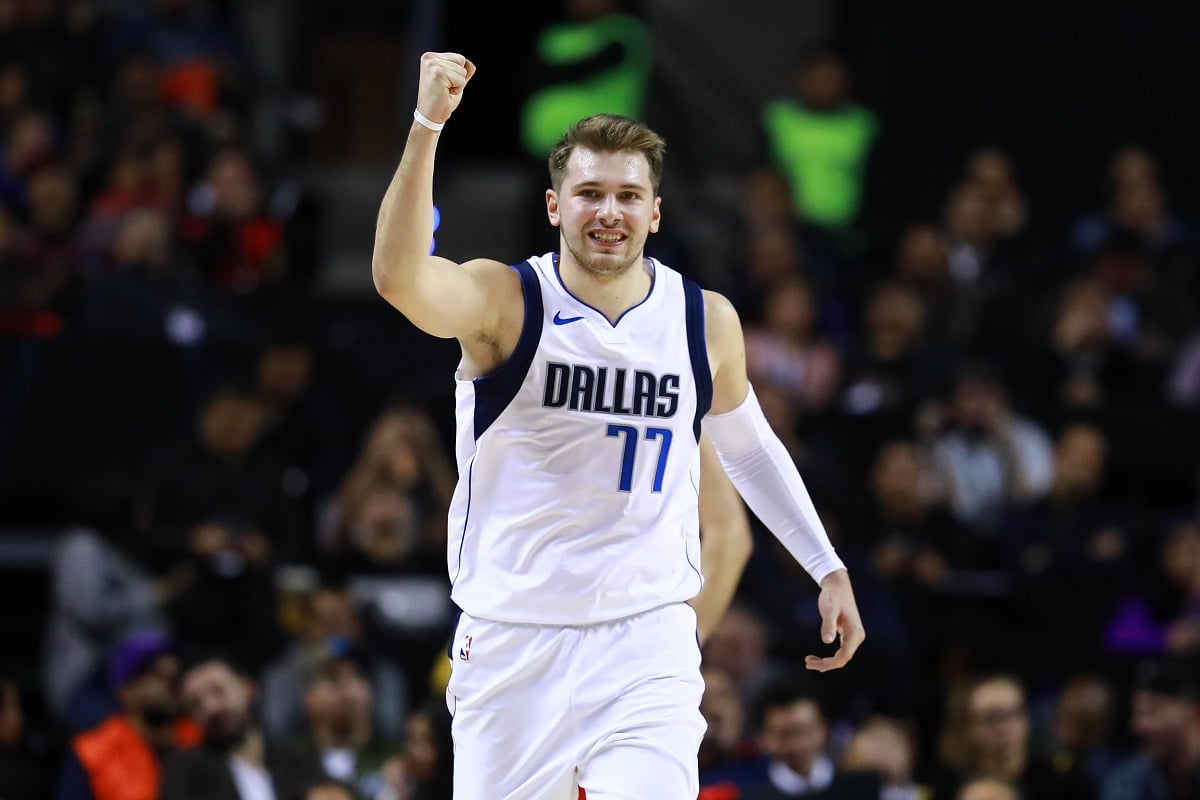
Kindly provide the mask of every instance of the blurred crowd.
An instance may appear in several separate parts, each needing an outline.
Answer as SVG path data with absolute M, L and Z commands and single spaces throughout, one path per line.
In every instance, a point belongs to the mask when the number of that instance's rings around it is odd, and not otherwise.
M 794 457 L 854 581 L 869 639 L 847 670 L 818 677 L 803 671 L 803 657 L 820 646 L 815 586 L 760 527 L 733 607 L 705 644 L 701 798 L 723 800 L 799 797 L 965 800 L 1200 798 L 1200 298 L 1200 227 L 1173 208 L 1156 154 L 1135 144 L 1116 150 L 1102 176 L 1103 201 L 1064 230 L 1046 230 L 1022 184 L 1022 170 L 1053 170 L 1055 156 L 1017 166 L 1001 149 L 981 148 L 965 159 L 938 215 L 881 221 L 871 215 L 878 143 L 888 124 L 854 100 L 851 68 L 835 49 L 816 47 L 798 60 L 793 92 L 762 109 L 760 158 L 744 170 L 727 237 L 739 244 L 721 285 L 744 317 L 749 375 L 772 424 Z M 0 335 L 9 353 L 32 341 L 163 343 L 171 368 L 141 377 L 177 410 L 151 448 L 121 457 L 80 453 L 80 462 L 121 465 L 117 479 L 81 471 L 56 500 L 56 521 L 73 520 L 54 552 L 41 668 L 0 660 L 0 794 L 3 798 L 395 800 L 448 798 L 451 748 L 443 694 L 453 614 L 445 571 L 446 511 L 456 478 L 446 418 L 453 350 L 435 390 L 426 385 L 424 338 L 380 347 L 383 360 L 348 363 L 311 326 L 321 248 L 308 191 L 288 176 L 296 164 L 253 147 L 254 66 L 230 4 L 190 0 L 0 0 Z M 598 102 L 600 88 L 635 115 L 650 77 L 646 30 L 610 2 L 571 2 L 536 54 L 557 69 L 531 97 L 524 142 L 533 155 L 578 98 Z M 667 234 L 648 245 L 688 270 L 687 243 Z

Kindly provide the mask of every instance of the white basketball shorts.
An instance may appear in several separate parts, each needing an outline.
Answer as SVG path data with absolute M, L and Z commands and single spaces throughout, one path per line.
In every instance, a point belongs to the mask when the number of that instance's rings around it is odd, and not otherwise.
M 453 717 L 454 800 L 629 800 L 695 800 L 699 791 L 697 753 L 706 725 L 698 709 L 703 691 L 695 613 L 689 605 L 678 603 L 612 622 L 574 628 L 492 622 L 461 615 L 450 650 L 453 666 L 446 699 Z

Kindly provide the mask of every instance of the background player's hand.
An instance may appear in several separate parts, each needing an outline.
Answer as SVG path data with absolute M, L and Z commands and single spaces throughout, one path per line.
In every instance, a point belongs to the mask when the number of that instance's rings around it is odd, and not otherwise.
M 436 123 L 445 122 L 459 105 L 466 85 L 475 72 L 475 65 L 460 54 L 427 52 L 422 55 L 417 103 L 417 108 L 423 116 Z
M 831 644 L 840 637 L 840 645 L 833 655 L 825 658 L 812 655 L 806 657 L 805 664 L 808 669 L 823 672 L 845 666 L 865 639 L 865 634 L 848 574 L 844 569 L 830 574 L 822 581 L 818 604 L 822 620 L 822 639 L 827 644 Z

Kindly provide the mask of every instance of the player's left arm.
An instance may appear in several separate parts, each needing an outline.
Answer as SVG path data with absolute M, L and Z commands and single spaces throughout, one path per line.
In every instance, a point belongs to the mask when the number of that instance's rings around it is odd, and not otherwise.
M 748 517 L 741 498 L 725 473 L 706 433 L 700 441 L 700 460 L 699 516 L 701 544 L 701 568 L 705 582 L 698 595 L 690 601 L 697 615 L 697 633 L 702 646 L 723 617 L 731 602 L 752 549 L 752 539 Z
M 866 637 L 847 571 L 833 547 L 792 458 L 772 430 L 755 397 L 747 377 L 743 334 L 737 314 L 727 299 L 717 293 L 705 291 L 706 340 L 713 381 L 712 405 L 703 425 L 712 440 L 724 470 L 749 506 L 821 587 L 818 603 L 822 619 L 822 639 L 829 644 L 840 636 L 840 646 L 832 657 L 807 656 L 806 667 L 822 672 L 846 665 Z

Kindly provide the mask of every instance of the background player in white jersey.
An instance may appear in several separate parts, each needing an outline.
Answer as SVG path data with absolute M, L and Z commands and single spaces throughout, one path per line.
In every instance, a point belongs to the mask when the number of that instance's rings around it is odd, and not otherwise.
M 459 339 L 463 354 L 457 384 L 459 485 L 451 515 L 450 563 L 453 598 L 464 611 L 451 652 L 455 663 L 447 698 L 455 717 L 455 797 L 572 800 L 585 789 L 588 799 L 692 800 L 698 792 L 696 755 L 703 728 L 695 613 L 686 602 L 700 589 L 696 528 L 701 420 L 730 479 L 758 515 L 821 586 L 822 638 L 841 645 L 831 657 L 808 656 L 807 667 L 821 671 L 844 666 L 865 638 L 848 576 L 832 548 L 792 461 L 767 424 L 747 381 L 740 323 L 727 299 L 699 288 L 642 252 L 647 236 L 659 227 L 662 140 L 642 124 L 615 117 L 590 118 L 574 126 L 550 157 L 552 187 L 546 194 L 548 219 L 560 232 L 561 250 L 511 267 L 485 258 L 460 265 L 427 254 L 433 224 L 432 183 L 437 132 L 457 107 L 476 67 L 458 53 L 423 55 L 417 108 L 403 158 L 381 206 L 372 267 L 380 294 L 428 334 Z

